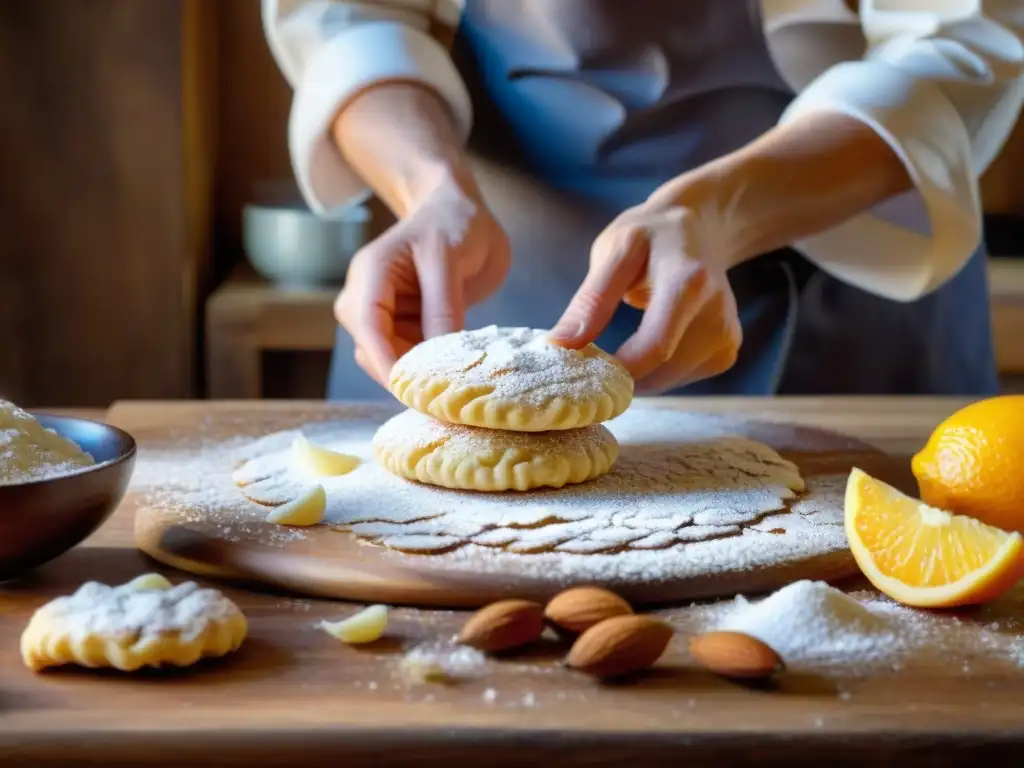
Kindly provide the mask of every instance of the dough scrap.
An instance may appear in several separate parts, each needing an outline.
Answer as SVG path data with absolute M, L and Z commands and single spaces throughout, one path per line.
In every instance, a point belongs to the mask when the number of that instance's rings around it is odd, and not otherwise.
M 201 588 L 191 580 L 169 588 L 148 575 L 119 586 L 111 586 L 96 582 L 86 582 L 73 594 L 57 598 L 39 608 L 32 617 L 22 635 L 20 648 L 24 664 L 35 672 L 49 667 L 71 664 L 89 668 L 107 667 L 129 672 L 145 667 L 190 666 L 204 657 L 219 657 L 239 649 L 247 634 L 247 620 L 237 605 L 217 590 Z
M 489 327 L 430 338 L 407 352 L 393 365 L 388 388 L 404 405 L 448 423 L 511 431 L 532 432 L 572 429 L 605 422 L 623 413 L 632 401 L 634 382 L 626 369 L 614 358 L 591 343 L 581 350 L 566 349 L 547 340 L 547 332 L 539 329 Z
M 148 573 L 139 576 L 132 580 L 128 585 L 138 589 L 169 589 L 173 588 L 173 583 L 163 575 L 158 573 Z
M 271 510 L 267 516 L 267 522 L 275 523 L 280 525 L 301 526 L 308 526 L 315 525 L 322 520 L 325 512 L 327 499 L 325 491 L 322 485 L 317 484 L 310 487 L 297 497 Z
M 543 487 L 558 488 L 591 480 L 608 472 L 618 457 L 618 443 L 610 431 L 601 425 L 544 433 L 521 433 L 454 425 L 441 422 L 414 410 L 408 410 L 390 419 L 377 431 L 373 442 L 375 454 L 382 466 L 395 475 L 427 484 L 453 489 L 495 492 L 511 490 L 524 491 Z
M 306 436 L 300 433 L 293 442 L 293 450 L 296 462 L 300 469 L 315 477 L 331 477 L 342 476 L 354 470 L 360 464 L 360 459 L 345 453 L 333 450 L 310 441 Z
M 339 640 L 347 644 L 363 644 L 375 642 L 382 637 L 387 627 L 389 618 L 389 610 L 387 605 L 372 605 L 347 618 L 334 622 L 320 621 L 317 626 Z

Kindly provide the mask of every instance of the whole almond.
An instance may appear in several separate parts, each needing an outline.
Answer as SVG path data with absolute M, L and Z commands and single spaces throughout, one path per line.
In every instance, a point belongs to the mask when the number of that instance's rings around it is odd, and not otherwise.
M 464 625 L 458 638 L 459 642 L 485 652 L 501 651 L 520 646 L 538 639 L 543 633 L 545 626 L 543 614 L 543 606 L 535 602 L 518 599 L 508 599 L 493 603 L 477 611 Z
M 672 637 L 674 630 L 670 625 L 653 617 L 641 615 L 624 615 L 607 619 L 591 627 L 581 634 L 570 650 L 567 660 L 569 666 L 592 675 L 603 678 L 616 677 L 645 669 L 654 664 L 663 653 Z
M 631 606 L 622 598 L 613 592 L 597 587 L 583 586 L 566 590 L 553 597 L 545 608 L 545 616 L 548 621 L 569 632 L 580 633 L 609 618 L 633 613 Z
M 784 668 L 783 660 L 772 648 L 757 638 L 739 632 L 721 631 L 714 631 L 692 638 L 690 642 L 690 652 L 692 657 L 703 666 L 714 673 L 733 678 L 744 679 L 754 679 L 765 678 Z

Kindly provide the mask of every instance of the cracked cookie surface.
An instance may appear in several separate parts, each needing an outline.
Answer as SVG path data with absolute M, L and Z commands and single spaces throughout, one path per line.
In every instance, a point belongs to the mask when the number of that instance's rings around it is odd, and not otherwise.
M 591 343 L 580 350 L 567 349 L 548 341 L 546 330 L 490 326 L 431 338 L 414 347 L 394 364 L 388 386 L 393 395 L 408 407 L 447 423 L 511 431 L 534 432 L 574 429 L 608 421 L 623 413 L 633 398 L 633 381 L 627 370 L 614 358 Z

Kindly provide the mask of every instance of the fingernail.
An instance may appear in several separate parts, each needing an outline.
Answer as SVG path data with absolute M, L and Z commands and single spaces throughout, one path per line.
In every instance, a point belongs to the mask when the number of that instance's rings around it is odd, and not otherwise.
M 586 322 L 581 320 L 573 331 L 571 324 L 559 324 L 553 329 L 550 335 L 554 337 L 568 340 L 572 340 L 582 336 L 586 328 Z

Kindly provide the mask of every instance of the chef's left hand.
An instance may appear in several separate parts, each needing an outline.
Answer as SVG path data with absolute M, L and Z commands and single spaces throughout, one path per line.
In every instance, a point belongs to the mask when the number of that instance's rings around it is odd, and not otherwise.
M 723 217 L 717 211 L 703 210 L 699 191 L 684 181 L 675 181 L 656 191 L 646 202 L 622 213 L 599 235 L 592 247 L 588 274 L 550 335 L 553 341 L 569 348 L 580 348 L 597 339 L 608 324 L 620 301 L 644 311 L 638 329 L 615 353 L 633 376 L 638 393 L 655 394 L 722 373 L 735 364 L 742 337 L 735 298 L 725 273 L 737 261 L 721 225 Z

